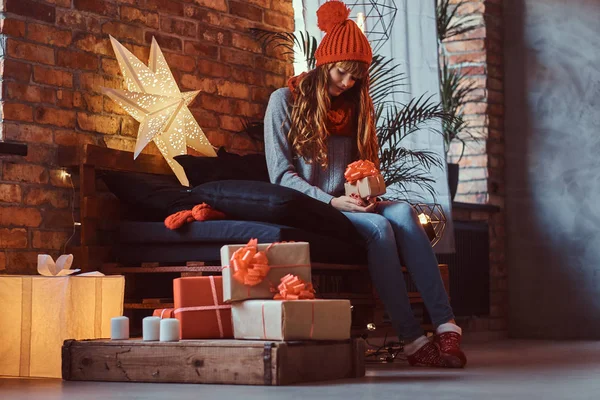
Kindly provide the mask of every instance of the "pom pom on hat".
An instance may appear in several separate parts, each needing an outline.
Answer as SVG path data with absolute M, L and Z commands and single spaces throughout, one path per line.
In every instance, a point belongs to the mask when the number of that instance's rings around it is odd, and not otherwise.
M 322 31 L 326 33 L 330 31 L 332 27 L 347 20 L 350 14 L 350 10 L 342 1 L 334 0 L 330 0 L 323 4 L 317 11 L 317 25 Z

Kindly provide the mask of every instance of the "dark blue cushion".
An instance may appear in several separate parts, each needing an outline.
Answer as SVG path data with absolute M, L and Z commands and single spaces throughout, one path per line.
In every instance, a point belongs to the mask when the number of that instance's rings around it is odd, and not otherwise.
M 217 153 L 217 157 L 203 157 L 188 155 L 183 155 L 175 156 L 174 159 L 183 167 L 191 186 L 197 186 L 209 182 L 223 180 L 254 180 L 258 181 L 269 182 L 265 154 L 250 154 L 242 156 L 234 153 L 229 153 L 222 146 Z
M 139 173 L 121 172 L 105 172 L 102 178 L 111 191 L 124 203 L 130 207 L 126 215 L 126 220 L 163 221 L 167 216 L 182 210 L 190 210 L 197 204 L 206 203 L 223 212 L 231 219 L 246 221 L 258 221 L 288 226 L 354 243 L 360 241 L 359 236 L 351 222 L 340 212 L 331 206 L 295 190 L 266 182 L 255 181 L 230 180 L 209 182 L 191 189 L 181 185 L 174 176 L 165 176 Z
M 128 209 L 124 216 L 128 220 L 163 221 L 170 214 L 170 210 L 178 204 L 185 204 L 188 198 L 190 203 L 198 204 L 197 199 L 189 199 L 192 195 L 188 187 L 182 186 L 174 175 L 158 175 L 143 173 L 112 171 L 103 171 L 99 175 L 108 188 Z
M 356 229 L 347 217 L 330 205 L 322 202 L 293 189 L 265 182 L 228 180 L 212 182 L 197 186 L 191 190 L 195 198 L 199 198 L 216 209 L 225 213 L 229 218 L 245 221 L 259 221 L 289 226 L 354 243 L 360 240 Z

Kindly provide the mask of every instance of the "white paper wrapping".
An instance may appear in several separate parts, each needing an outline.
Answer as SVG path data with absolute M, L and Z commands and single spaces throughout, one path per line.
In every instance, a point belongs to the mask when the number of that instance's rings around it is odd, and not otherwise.
M 4 307 L 0 311 L 0 376 L 48 377 L 61 378 L 61 349 L 64 339 L 89 339 L 110 337 L 110 318 L 122 315 L 124 294 L 124 276 L 107 276 L 103 277 L 89 276 L 52 277 L 32 276 L 7 276 L 0 276 L 0 303 Z
M 291 243 L 278 243 L 269 249 L 267 256 L 270 266 L 288 266 L 284 268 L 282 267 L 271 268 L 264 280 L 260 284 L 250 287 L 246 286 L 231 277 L 231 268 L 224 268 L 222 272 L 223 282 L 223 298 L 225 302 L 239 301 L 247 299 L 272 299 L 274 295 L 270 289 L 278 286 L 282 277 L 288 274 L 296 275 L 308 284 L 312 281 L 311 272 L 309 243 L 305 242 L 295 242 Z M 232 253 L 246 245 L 226 245 L 221 248 L 221 262 L 222 266 L 228 266 Z M 271 244 L 258 244 L 258 251 L 265 251 Z
M 345 340 L 350 338 L 351 320 L 351 306 L 349 300 L 245 300 L 247 301 L 232 303 L 232 319 L 235 339 L 282 340 Z

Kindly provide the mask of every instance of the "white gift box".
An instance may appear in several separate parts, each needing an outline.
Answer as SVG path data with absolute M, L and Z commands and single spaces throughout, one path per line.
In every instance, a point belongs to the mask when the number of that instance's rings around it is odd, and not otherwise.
M 0 303 L 3 307 L 0 311 L 0 376 L 47 377 L 61 378 L 61 348 L 65 339 L 90 339 L 110 337 L 110 322 L 112 317 L 121 316 L 123 312 L 124 288 L 124 276 L 80 276 L 58 277 L 34 276 L 16 276 L 6 275 L 0 277 Z

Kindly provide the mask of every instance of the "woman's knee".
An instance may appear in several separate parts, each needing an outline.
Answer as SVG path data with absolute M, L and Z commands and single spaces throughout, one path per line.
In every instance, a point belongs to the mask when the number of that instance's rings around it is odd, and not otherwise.
M 397 202 L 387 207 L 383 213 L 383 215 L 389 218 L 391 217 L 397 221 L 407 221 L 411 220 L 414 221 L 418 221 L 418 217 L 416 212 L 412 206 L 408 203 L 404 202 Z
M 367 214 L 362 214 L 360 223 L 358 229 L 367 241 L 376 240 L 380 240 L 389 238 L 393 238 L 393 230 L 388 220 L 379 214 L 369 213 Z

